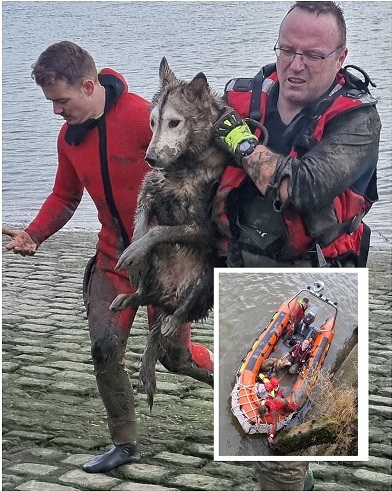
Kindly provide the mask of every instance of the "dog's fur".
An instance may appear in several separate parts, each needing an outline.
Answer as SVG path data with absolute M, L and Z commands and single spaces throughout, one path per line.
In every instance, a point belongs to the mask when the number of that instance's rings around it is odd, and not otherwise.
M 120 257 L 117 267 L 127 270 L 131 281 L 137 290 L 133 295 L 119 295 L 110 306 L 114 310 L 121 310 L 127 306 L 152 305 L 157 315 L 156 323 L 149 334 L 140 372 L 140 376 L 146 390 L 148 402 L 151 408 L 156 389 L 155 366 L 157 359 L 169 358 L 175 343 L 174 333 L 185 323 L 205 319 L 213 305 L 213 268 L 216 264 L 215 229 L 210 218 L 213 197 L 228 156 L 212 142 L 212 133 L 214 124 L 227 108 L 223 100 L 211 91 L 204 73 L 199 73 L 190 83 L 177 79 L 164 57 L 159 67 L 160 89 L 153 99 L 150 121 L 153 135 L 145 157 L 152 169 L 145 178 L 138 200 L 134 233 L 131 244 Z M 212 375 L 188 360 L 181 372 L 212 384 Z
M 262 364 L 261 369 L 260 371 L 264 373 L 268 376 L 277 375 L 279 371 L 286 367 L 286 366 L 290 366 L 290 362 L 287 358 L 283 358 L 285 357 L 279 359 L 274 357 L 265 360 Z

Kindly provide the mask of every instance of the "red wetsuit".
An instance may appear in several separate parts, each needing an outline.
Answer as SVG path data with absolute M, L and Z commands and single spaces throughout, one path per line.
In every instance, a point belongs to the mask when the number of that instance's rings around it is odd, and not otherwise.
M 35 242 L 39 245 L 66 224 L 80 203 L 84 189 L 88 192 L 96 206 L 101 227 L 98 237 L 96 256 L 89 263 L 86 269 L 84 285 L 84 297 L 88 318 L 92 349 L 92 354 L 98 386 L 108 414 L 108 424 L 114 444 L 125 443 L 136 439 L 136 428 L 132 387 L 123 364 L 127 340 L 136 312 L 132 307 L 116 313 L 109 310 L 109 306 L 118 293 L 133 293 L 126 272 L 115 269 L 118 258 L 128 244 L 133 232 L 137 196 L 144 176 L 149 168 L 144 158 L 151 136 L 149 124 L 149 103 L 138 95 L 129 92 L 125 79 L 113 70 L 106 68 L 99 73 L 99 79 L 106 91 L 105 113 L 99 118 L 79 125 L 63 125 L 58 136 L 58 167 L 52 192 L 45 201 L 36 217 L 26 229 Z M 191 343 L 190 324 L 182 328 L 178 338 L 179 355 L 160 362 L 181 374 L 183 363 L 195 363 L 210 372 L 213 368 L 211 352 L 204 347 Z M 152 325 L 152 312 L 149 308 L 150 326 Z
M 291 413 L 296 410 L 296 406 L 294 403 L 290 403 L 281 397 L 277 397 L 273 398 L 269 398 L 265 401 L 265 405 L 269 410 L 269 415 L 272 419 L 271 427 L 269 432 L 269 436 L 274 436 L 275 434 L 279 416 L 280 412 L 283 411 L 287 413 Z

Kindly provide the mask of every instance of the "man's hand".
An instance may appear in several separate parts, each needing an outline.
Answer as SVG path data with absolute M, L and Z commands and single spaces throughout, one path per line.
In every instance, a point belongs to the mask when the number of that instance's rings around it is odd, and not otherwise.
M 273 442 L 274 435 L 272 434 L 268 436 L 268 441 L 271 445 Z
M 260 143 L 256 136 L 252 133 L 249 127 L 240 117 L 235 111 L 230 109 L 215 123 L 213 131 L 214 140 L 217 145 L 232 154 L 237 162 L 240 166 L 243 157 L 251 154 L 256 146 L 260 144 Z
M 23 256 L 29 255 L 31 256 L 35 254 L 38 248 L 36 243 L 34 242 L 29 234 L 23 230 L 19 229 L 11 229 L 3 225 L 2 229 L 2 233 L 11 237 L 11 239 L 5 247 L 8 250 L 12 250 L 16 254 L 20 254 Z

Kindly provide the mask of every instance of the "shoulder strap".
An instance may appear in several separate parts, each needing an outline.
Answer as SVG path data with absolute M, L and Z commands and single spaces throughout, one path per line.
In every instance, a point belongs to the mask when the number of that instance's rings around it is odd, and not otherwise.
M 252 95 L 249 110 L 249 118 L 259 122 L 261 118 L 261 109 L 260 111 L 261 100 L 262 86 L 264 79 L 273 73 L 276 69 L 276 64 L 271 64 L 263 66 L 253 79 L 252 90 Z

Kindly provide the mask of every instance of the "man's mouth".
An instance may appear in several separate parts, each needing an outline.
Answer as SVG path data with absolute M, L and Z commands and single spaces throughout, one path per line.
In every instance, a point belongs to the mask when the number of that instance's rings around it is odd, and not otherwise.
M 305 83 L 305 80 L 301 78 L 292 77 L 288 77 L 288 82 L 293 85 L 301 85 Z

